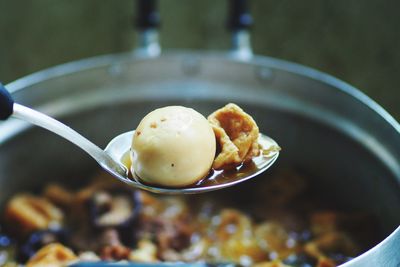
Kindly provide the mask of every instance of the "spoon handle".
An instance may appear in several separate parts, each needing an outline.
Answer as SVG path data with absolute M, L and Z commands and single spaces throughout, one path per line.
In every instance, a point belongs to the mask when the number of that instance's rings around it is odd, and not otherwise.
M 97 161 L 102 161 L 104 152 L 104 151 L 74 130 L 62 123 L 42 113 L 22 105 L 14 103 L 12 117 L 14 117 L 28 122 L 48 130 L 66 139 L 79 147 L 85 151 Z
M 127 172 L 120 165 L 113 160 L 110 156 L 97 146 L 81 135 L 66 125 L 44 114 L 14 102 L 11 96 L 5 88 L 5 87 L 0 84 L 0 120 L 6 120 L 11 116 L 28 122 L 48 130 L 60 136 L 76 145 L 86 152 L 100 164 L 104 168 L 107 170 L 115 171 L 121 174 L 125 174 Z
M 11 96 L 8 91 L 4 88 L 4 87 L 0 82 L 0 120 L 5 120 L 11 116 L 13 112 L 13 108 L 14 102 Z

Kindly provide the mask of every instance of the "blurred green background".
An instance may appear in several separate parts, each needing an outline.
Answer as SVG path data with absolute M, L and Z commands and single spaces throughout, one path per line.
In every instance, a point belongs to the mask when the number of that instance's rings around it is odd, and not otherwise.
M 382 105 L 399 120 L 400 118 L 400 51 L 400 1 L 316 0 L 293 1 L 287 0 L 250 0 L 255 24 L 252 31 L 254 53 L 281 58 L 310 66 L 333 75 L 359 88 Z M 58 64 L 95 55 L 125 51 L 133 49 L 136 39 L 133 24 L 136 4 L 130 0 L 57 0 L 0 0 L 0 79 L 6 83 L 33 72 Z M 219 50 L 229 48 L 229 35 L 226 30 L 227 1 L 199 0 L 160 0 L 160 11 L 162 20 L 161 41 L 163 49 L 177 48 Z

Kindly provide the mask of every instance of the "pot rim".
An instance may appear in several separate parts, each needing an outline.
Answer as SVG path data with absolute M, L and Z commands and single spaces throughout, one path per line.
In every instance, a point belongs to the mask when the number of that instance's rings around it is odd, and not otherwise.
M 187 56 L 200 57 L 208 56 L 211 57 L 216 57 L 222 60 L 232 61 L 237 63 L 250 64 L 261 66 L 266 65 L 295 74 L 307 77 L 314 80 L 330 85 L 350 96 L 367 106 L 378 114 L 388 123 L 393 127 L 396 132 L 400 134 L 400 123 L 379 104 L 360 90 L 346 82 L 339 79 L 331 75 L 307 66 L 276 58 L 266 56 L 254 55 L 250 60 L 242 60 L 237 58 L 226 52 L 207 52 L 192 50 L 171 50 L 156 57 L 138 56 L 131 52 L 127 52 L 102 55 L 78 60 L 65 63 L 44 69 L 25 76 L 9 83 L 6 86 L 9 91 L 13 93 L 50 78 L 54 78 L 68 74 L 70 74 L 97 66 L 106 65 L 111 62 L 115 62 L 127 60 L 148 60 L 167 57 Z

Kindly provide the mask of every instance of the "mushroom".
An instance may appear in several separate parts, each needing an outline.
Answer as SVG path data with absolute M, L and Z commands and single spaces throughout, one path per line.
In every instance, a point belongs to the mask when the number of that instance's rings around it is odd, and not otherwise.
M 134 244 L 136 239 L 135 232 L 135 227 L 137 224 L 139 219 L 139 215 L 142 206 L 141 195 L 139 191 L 124 190 L 120 188 L 119 190 L 99 191 L 92 196 L 89 202 L 89 209 L 92 225 L 97 229 L 105 230 L 110 228 L 118 231 L 120 238 L 123 244 L 130 245 Z

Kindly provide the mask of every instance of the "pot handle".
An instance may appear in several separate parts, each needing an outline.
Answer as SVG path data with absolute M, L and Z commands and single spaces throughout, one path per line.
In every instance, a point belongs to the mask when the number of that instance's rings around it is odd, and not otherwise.
M 5 120 L 9 118 L 13 113 L 13 110 L 14 102 L 10 94 L 0 82 L 0 120 Z
M 137 14 L 136 25 L 138 29 L 138 40 L 137 47 L 134 52 L 136 55 L 146 57 L 154 57 L 159 56 L 161 52 L 161 48 L 159 42 L 159 38 L 158 29 L 160 22 L 160 18 L 159 14 L 157 10 L 157 0 L 137 0 Z
M 249 4 L 248 0 L 230 0 L 229 6 L 228 29 L 232 31 L 232 36 L 231 55 L 241 60 L 249 60 L 253 55 L 252 49 L 251 45 L 250 34 L 249 30 L 253 23 L 253 19 L 249 11 Z
M 253 23 L 253 19 L 249 11 L 249 5 L 247 0 L 230 0 L 228 24 L 228 28 L 231 30 L 235 31 L 242 30 L 249 30 Z
M 156 0 L 138 0 L 137 5 L 137 13 L 136 26 L 137 26 L 139 30 L 145 30 L 154 28 L 158 28 L 160 23 L 160 18 L 159 13 L 157 10 L 157 4 Z

